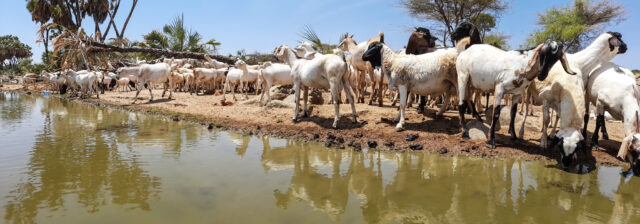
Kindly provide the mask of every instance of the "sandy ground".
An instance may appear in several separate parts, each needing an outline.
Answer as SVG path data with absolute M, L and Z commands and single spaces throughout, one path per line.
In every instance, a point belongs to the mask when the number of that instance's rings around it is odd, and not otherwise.
M 376 150 L 388 150 L 407 151 L 411 147 L 422 146 L 424 152 L 452 155 L 468 155 L 482 157 L 514 158 L 529 160 L 557 160 L 560 152 L 551 150 L 541 150 L 539 146 L 541 118 L 541 109 L 534 106 L 534 115 L 528 117 L 524 141 L 511 141 L 505 125 L 498 131 L 496 139 L 497 149 L 486 148 L 484 140 L 462 140 L 457 111 L 451 110 L 445 113 L 443 118 L 433 119 L 437 108 L 426 108 L 424 114 L 418 114 L 414 108 L 407 108 L 407 118 L 404 132 L 396 132 L 393 120 L 397 114 L 397 107 L 391 107 L 389 101 L 385 98 L 385 108 L 363 104 L 355 104 L 359 123 L 352 124 L 350 107 L 347 103 L 340 106 L 340 120 L 337 131 L 331 128 L 333 117 L 333 105 L 311 105 L 313 111 L 309 117 L 303 118 L 297 123 L 292 122 L 293 108 L 269 108 L 256 105 L 245 105 L 233 100 L 229 94 L 227 98 L 233 105 L 221 105 L 222 95 L 192 95 L 182 92 L 174 93 L 172 100 L 160 97 L 162 90 L 154 90 L 154 101 L 149 104 L 149 90 L 143 90 L 136 105 L 131 105 L 135 92 L 121 92 L 117 91 L 107 92 L 98 99 L 92 98 L 83 101 L 132 111 L 158 114 L 173 117 L 174 120 L 188 120 L 221 129 L 241 131 L 250 134 L 265 134 L 321 142 L 331 147 L 340 148 L 352 146 L 356 148 L 372 148 L 374 141 L 377 145 Z M 622 123 L 606 121 L 610 140 L 600 140 L 600 151 L 593 151 L 586 161 L 592 161 L 604 165 L 627 165 L 615 156 L 625 132 Z M 19 85 L 4 85 L 0 90 L 7 91 L 26 91 Z M 406 141 L 407 134 L 419 135 L 415 141 Z M 593 131 L 595 122 L 591 119 L 588 130 Z M 324 102 L 328 102 L 329 94 L 324 92 Z M 249 94 L 249 98 L 260 97 Z M 467 114 L 468 121 L 473 119 Z M 519 131 L 519 123 L 515 124 Z M 238 100 L 243 99 L 238 95 Z M 285 101 L 292 99 L 288 97 Z

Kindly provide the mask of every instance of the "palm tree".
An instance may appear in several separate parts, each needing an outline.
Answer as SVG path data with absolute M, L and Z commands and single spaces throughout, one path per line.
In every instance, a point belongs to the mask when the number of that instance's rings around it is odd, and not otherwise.
M 222 44 L 213 38 L 208 41 L 203 44 L 206 45 L 207 45 L 211 47 L 212 49 L 211 51 L 215 54 L 219 53 L 218 52 L 218 46 L 219 46 Z
M 146 46 L 151 48 L 168 49 L 174 51 L 183 51 L 203 53 L 207 52 L 206 46 L 209 45 L 213 47 L 215 52 L 220 43 L 212 39 L 202 44 L 202 35 L 195 31 L 186 28 L 184 21 L 184 15 L 182 14 L 177 16 L 168 24 L 164 26 L 162 32 L 155 30 L 145 35 L 144 36 Z

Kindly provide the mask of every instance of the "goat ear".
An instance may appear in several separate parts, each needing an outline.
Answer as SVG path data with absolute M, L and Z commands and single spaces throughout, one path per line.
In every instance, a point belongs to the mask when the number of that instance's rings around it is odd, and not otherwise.
M 629 148 L 631 144 L 634 139 L 633 135 L 631 135 L 624 138 L 623 139 L 620 146 L 617 156 L 618 157 L 624 160 L 628 152 Z
M 534 49 L 534 53 L 532 58 L 531 59 L 528 63 L 526 69 L 525 67 L 524 73 L 528 75 L 527 76 L 528 80 L 532 80 L 535 75 L 537 75 L 537 72 L 533 73 L 534 72 L 531 72 L 537 65 L 539 70 L 540 68 L 540 52 L 543 46 L 543 44 L 540 44 L 539 46 Z

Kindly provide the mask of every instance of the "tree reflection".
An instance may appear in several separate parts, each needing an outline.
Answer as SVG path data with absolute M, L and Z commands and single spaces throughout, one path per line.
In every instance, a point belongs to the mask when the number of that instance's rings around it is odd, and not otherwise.
M 147 133 L 150 128 L 145 127 L 160 125 L 167 122 L 140 120 L 132 121 L 126 113 L 97 108 L 52 98 L 42 101 L 41 111 L 45 117 L 42 132 L 37 135 L 30 156 L 25 181 L 15 186 L 7 198 L 5 221 L 13 223 L 33 223 L 40 210 L 45 209 L 52 211 L 64 208 L 68 204 L 78 203 L 89 212 L 97 212 L 102 207 L 108 204 L 131 205 L 131 209 L 150 210 L 149 200 L 157 197 L 161 190 L 160 179 L 150 175 L 143 167 L 136 156 L 129 155 L 118 149 L 118 143 L 145 141 L 151 138 L 145 134 L 153 135 L 163 133 L 162 131 Z M 167 134 L 153 138 L 166 138 Z

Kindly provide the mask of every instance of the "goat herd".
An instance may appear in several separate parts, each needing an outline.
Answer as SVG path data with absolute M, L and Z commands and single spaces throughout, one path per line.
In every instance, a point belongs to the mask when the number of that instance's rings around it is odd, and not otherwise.
M 619 33 L 609 32 L 601 34 L 585 49 L 574 54 L 565 54 L 562 44 L 549 40 L 532 49 L 517 51 L 505 51 L 481 42 L 477 28 L 467 21 L 459 25 L 450 37 L 458 44 L 451 48 L 436 47 L 435 39 L 426 28 L 417 28 L 411 35 L 405 50 L 394 51 L 384 43 L 384 33 L 358 44 L 348 35 L 331 54 L 316 53 L 309 43 L 303 43 L 293 49 L 285 45 L 278 46 L 273 53 L 281 63 L 265 62 L 259 65 L 249 65 L 238 59 L 232 67 L 205 56 L 206 61 L 201 63 L 191 59 L 162 59 L 153 63 L 139 62 L 136 66 L 122 67 L 115 72 L 72 71 L 66 70 L 48 75 L 52 83 L 68 86 L 70 90 L 84 95 L 98 92 L 99 88 L 136 88 L 135 103 L 141 90 L 147 87 L 153 100 L 151 89 L 153 83 L 164 85 L 163 97 L 167 90 L 171 99 L 173 90 L 182 90 L 198 94 L 200 89 L 230 91 L 235 99 L 236 89 L 246 96 L 250 88 L 262 88 L 261 107 L 264 94 L 271 101 L 270 90 L 273 85 L 293 85 L 295 100 L 294 122 L 298 121 L 301 89 L 304 94 L 303 116 L 307 116 L 308 89 L 329 89 L 335 111 L 333 127 L 337 128 L 340 99 L 343 89 L 352 111 L 353 121 L 357 121 L 355 102 L 364 103 L 366 86 L 371 85 L 369 104 L 377 97 L 380 107 L 385 90 L 395 91 L 394 106 L 399 95 L 399 111 L 396 130 L 403 131 L 405 121 L 405 108 L 415 95 L 420 98 L 420 108 L 424 107 L 428 95 L 443 101 L 437 115 L 442 115 L 452 103 L 458 107 L 464 139 L 469 137 L 464 114 L 470 109 L 474 117 L 480 120 L 476 106 L 481 94 L 493 94 L 494 111 L 487 146 L 495 148 L 495 127 L 500 115 L 501 100 L 511 95 L 509 134 L 516 140 L 514 121 L 518 103 L 525 103 L 527 108 L 522 126 L 524 127 L 530 104 L 543 106 L 543 126 L 541 148 L 560 148 L 562 166 L 572 166 L 577 160 L 577 151 L 588 152 L 585 142 L 590 103 L 596 106 L 596 127 L 591 141 L 592 147 L 597 148 L 599 131 L 607 139 L 604 118 L 605 109 L 616 119 L 623 120 L 626 132 L 617 156 L 628 161 L 635 173 L 640 173 L 640 123 L 638 103 L 640 92 L 631 71 L 610 62 L 616 55 L 626 53 L 627 47 Z M 551 120 L 550 109 L 556 112 L 556 121 L 549 138 L 546 130 Z M 520 128 L 520 138 L 524 133 L 524 128 Z M 25 77 L 25 82 L 33 77 Z M 559 120 L 559 129 L 555 131 Z

